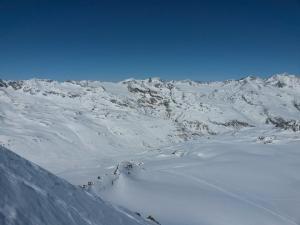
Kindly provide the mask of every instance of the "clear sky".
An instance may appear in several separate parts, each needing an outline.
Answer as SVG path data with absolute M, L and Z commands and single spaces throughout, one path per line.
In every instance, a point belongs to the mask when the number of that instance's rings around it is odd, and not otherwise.
M 0 0 L 0 79 L 25 79 L 35 77 L 63 80 L 67 79 L 122 80 L 130 77 L 139 78 L 154 76 L 169 79 L 218 80 L 238 78 L 248 75 L 268 76 L 277 73 L 287 72 L 294 74 L 300 74 L 300 0 L 242 0 L 238 1 L 224 0 L 197 1 L 129 0 Z

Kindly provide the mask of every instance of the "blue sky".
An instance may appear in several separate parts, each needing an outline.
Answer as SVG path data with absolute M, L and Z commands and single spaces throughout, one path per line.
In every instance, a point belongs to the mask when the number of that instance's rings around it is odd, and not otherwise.
M 155 76 L 167 79 L 217 80 L 239 78 L 248 75 L 268 76 L 277 73 L 287 72 L 294 74 L 300 74 L 300 0 L 288 0 L 192 1 L 187 0 L 183 1 L 143 0 L 136 1 L 98 0 L 0 0 L 0 79 L 25 79 L 35 77 L 63 80 L 70 79 L 84 79 L 118 81 L 131 77 L 144 78 Z

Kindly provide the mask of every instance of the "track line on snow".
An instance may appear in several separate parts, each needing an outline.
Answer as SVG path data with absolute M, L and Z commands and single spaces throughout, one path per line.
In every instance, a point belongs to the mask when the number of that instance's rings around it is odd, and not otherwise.
M 213 188 L 216 190 L 225 194 L 241 201 L 249 204 L 253 206 L 269 213 L 291 224 L 296 225 L 300 225 L 294 221 L 293 220 L 282 215 L 270 209 L 265 207 L 239 195 L 232 192 L 223 188 L 220 186 L 212 183 L 208 181 L 203 178 L 199 178 L 194 176 L 183 174 L 184 173 L 165 171 L 165 170 L 161 172 L 167 172 L 167 173 L 176 175 L 188 178 L 197 182 L 201 183 L 205 185 Z

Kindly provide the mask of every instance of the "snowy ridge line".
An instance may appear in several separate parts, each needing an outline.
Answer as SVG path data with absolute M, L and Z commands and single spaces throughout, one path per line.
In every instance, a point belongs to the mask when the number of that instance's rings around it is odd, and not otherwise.
M 9 175 L 4 167 L 0 167 L 1 172 L 17 182 L 21 189 L 16 190 L 17 194 L 29 188 L 40 201 L 51 192 L 61 201 L 48 203 L 69 210 L 71 217 L 86 223 L 95 218 L 98 203 L 94 203 L 94 193 L 127 213 L 142 223 L 144 219 L 165 225 L 195 225 L 204 224 L 225 225 L 246 225 L 261 224 L 272 225 L 297 224 L 300 219 L 298 210 L 300 206 L 294 199 L 300 199 L 299 174 L 300 87 L 299 76 L 278 75 L 265 79 L 250 77 L 234 81 L 201 83 L 192 81 L 165 81 L 155 78 L 140 80 L 130 79 L 122 82 L 76 81 L 60 82 L 48 80 L 0 81 L 0 145 L 7 147 L 27 159 L 76 185 L 80 185 L 85 190 L 78 190 L 80 200 L 96 205 L 91 208 L 93 217 L 84 216 L 86 211 L 69 196 L 62 195 L 55 185 L 44 187 L 39 181 L 46 184 L 53 179 L 35 174 L 22 183 L 23 175 L 18 180 L 14 178 L 23 170 L 22 161 L 7 165 L 9 169 L 15 165 L 15 171 Z M 113 208 L 112 212 L 120 214 L 119 210 Z M 193 180 L 199 178 L 210 183 Z M 174 170 L 183 175 L 171 174 Z M 5 193 L 11 189 L 2 187 Z M 129 216 L 122 214 L 125 219 L 130 220 Z M 66 185 L 73 191 L 74 186 Z
M 124 154 L 141 152 L 198 139 L 207 136 L 212 137 L 229 133 L 233 135 L 252 130 L 257 131 L 257 139 L 261 136 L 261 142 L 268 144 L 275 141 L 263 136 L 271 136 L 273 132 L 297 134 L 300 130 L 300 116 L 299 112 L 300 98 L 300 80 L 298 76 L 283 74 L 264 79 L 252 77 L 247 77 L 236 81 L 212 82 L 206 83 L 187 81 L 164 81 L 157 78 L 151 78 L 144 80 L 137 80 L 131 79 L 117 83 L 94 81 L 71 81 L 61 82 L 50 80 L 36 79 L 20 81 L 0 81 L 0 120 L 3 125 L 0 129 L 0 144 L 9 148 L 26 158 L 57 174 L 64 172 L 63 176 L 67 178 L 77 171 L 89 170 L 100 164 L 101 170 L 110 165 L 104 160 L 120 154 Z M 81 178 L 74 183 L 83 183 Z

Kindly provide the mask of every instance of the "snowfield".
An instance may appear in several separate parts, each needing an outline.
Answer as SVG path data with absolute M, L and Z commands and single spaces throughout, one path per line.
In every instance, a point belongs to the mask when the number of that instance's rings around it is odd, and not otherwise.
M 0 144 L 75 185 L 85 185 L 81 192 L 94 196 L 98 195 L 107 202 L 136 213 L 137 217 L 146 220 L 151 224 L 174 225 L 255 225 L 260 224 L 271 225 L 300 224 L 300 77 L 284 74 L 264 79 L 253 77 L 230 81 L 205 83 L 192 81 L 163 81 L 157 78 L 142 80 L 131 79 L 116 83 L 93 81 L 68 81 L 62 82 L 36 79 L 20 81 L 0 81 Z
M 159 151 L 147 157 L 141 157 L 130 162 L 121 163 L 116 173 L 96 183 L 91 189 L 107 200 L 139 212 L 143 215 L 153 214 L 161 224 L 171 224 L 175 225 L 186 224 L 214 224 L 218 225 L 225 224 L 250 224 L 266 224 L 279 225 L 300 223 L 300 166 L 299 137 L 287 141 L 283 140 L 275 144 L 253 143 L 253 137 L 241 141 L 242 137 L 229 135 L 221 138 L 204 139 L 174 146 Z M 111 179 L 113 183 L 105 181 Z

